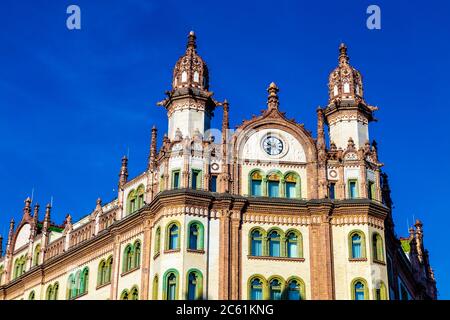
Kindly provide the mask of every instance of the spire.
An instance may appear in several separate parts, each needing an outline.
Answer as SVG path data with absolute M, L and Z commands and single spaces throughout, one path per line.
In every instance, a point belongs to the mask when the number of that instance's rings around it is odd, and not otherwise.
M 24 200 L 25 204 L 24 209 L 23 208 L 23 213 L 24 217 L 30 217 L 31 215 L 31 201 L 30 197 L 27 197 L 25 201 Z
M 0 259 L 3 255 L 3 237 L 0 233 Z
M 343 43 L 341 43 L 339 47 L 339 59 L 338 57 L 339 64 L 340 66 L 345 65 L 347 65 L 349 61 L 349 58 L 347 52 L 347 46 Z
M 33 218 L 37 223 L 38 219 L 40 205 L 37 202 L 34 206 L 34 211 Z
M 98 211 L 101 211 L 102 209 L 102 199 L 100 198 L 98 198 L 96 202 L 96 209 L 94 210 Z
M 9 228 L 7 244 L 8 250 L 7 252 L 12 252 L 12 249 L 10 247 L 12 244 L 12 240 L 14 232 L 14 228 L 15 222 L 13 218 L 12 218 L 10 222 L 10 228 Z
M 319 149 L 325 149 L 325 143 L 324 124 L 324 113 L 322 108 L 318 106 L 317 111 L 317 142 Z
M 226 144 L 228 139 L 227 135 L 229 127 L 229 104 L 226 98 L 222 104 L 223 106 L 223 110 L 222 129 L 222 144 Z
M 148 166 L 150 170 L 153 170 L 154 169 L 156 156 L 157 150 L 157 145 L 156 147 L 157 141 L 157 128 L 154 126 L 153 125 L 151 132 L 151 140 L 150 153 Z
M 190 31 L 188 37 L 187 47 L 188 49 L 190 48 L 195 50 L 197 46 L 196 43 L 196 36 L 194 31 Z
M 124 157 L 123 155 L 121 168 L 119 176 L 119 188 L 122 188 L 125 184 L 127 182 L 128 174 L 128 170 L 127 166 L 128 162 L 128 159 L 125 155 Z
M 415 223 L 416 231 L 416 237 L 417 241 L 416 246 L 417 244 L 417 250 L 419 261 L 422 263 L 424 260 L 424 255 L 423 236 L 423 228 L 422 230 L 423 225 L 421 221 L 417 219 Z
M 44 233 L 47 232 L 47 231 L 50 226 L 50 222 L 51 208 L 51 204 L 47 204 L 46 206 L 46 210 L 43 223 L 43 231 Z
M 267 103 L 268 107 L 269 110 L 276 109 L 278 109 L 279 105 L 279 101 L 278 96 L 279 89 L 275 83 L 273 81 L 269 86 L 267 90 L 269 94 L 268 97 Z

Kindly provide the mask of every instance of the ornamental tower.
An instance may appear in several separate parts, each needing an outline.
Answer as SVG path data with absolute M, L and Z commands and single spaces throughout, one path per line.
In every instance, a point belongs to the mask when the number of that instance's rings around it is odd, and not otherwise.
M 329 101 L 324 113 L 326 121 L 329 127 L 329 131 L 330 143 L 334 143 L 337 148 L 346 149 L 350 138 L 352 139 L 357 149 L 364 146 L 369 139 L 368 123 L 374 120 L 372 112 L 378 108 L 366 104 L 363 97 L 363 88 L 362 77 L 359 71 L 350 65 L 346 45 L 342 43 L 339 48 L 338 67 L 332 71 L 329 77 Z
M 211 99 L 213 93 L 209 91 L 209 78 L 207 65 L 197 53 L 196 48 L 196 38 L 195 34 L 192 30 L 188 36 L 187 48 L 185 54 L 181 56 L 175 65 L 173 72 L 172 87 L 171 91 L 166 92 L 167 98 L 157 104 L 165 107 L 167 111 L 168 121 L 168 139 L 173 140 L 178 135 L 193 137 L 194 133 L 204 135 L 206 131 L 210 128 L 210 123 L 216 103 Z

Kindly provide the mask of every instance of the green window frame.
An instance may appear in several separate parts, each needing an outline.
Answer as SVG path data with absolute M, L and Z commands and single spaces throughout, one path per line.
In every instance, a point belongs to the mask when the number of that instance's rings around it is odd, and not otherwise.
M 306 294 L 305 284 L 303 280 L 298 277 L 294 276 L 289 278 L 288 278 L 286 282 L 286 291 L 285 289 L 286 294 L 285 298 L 288 300 L 293 300 L 290 292 L 291 290 L 295 292 L 292 295 L 298 293 L 299 297 L 298 301 L 299 300 L 305 300 L 307 299 Z
M 301 193 L 301 180 L 299 174 L 296 172 L 290 171 L 286 173 L 285 174 L 283 178 L 284 188 L 283 193 L 284 191 L 284 197 L 289 198 L 298 198 L 298 199 L 302 198 Z M 290 191 L 290 190 L 293 184 L 294 185 L 295 191 L 293 197 L 292 195 Z
M 170 269 L 165 272 L 163 279 L 164 279 L 163 286 L 163 300 L 178 300 L 179 298 L 179 274 L 177 270 L 175 269 Z M 174 290 L 173 292 L 172 294 L 172 290 Z M 170 296 L 173 295 L 172 297 Z
M 265 254 L 266 248 L 265 250 L 266 245 L 265 240 L 267 238 L 267 234 L 265 230 L 259 227 L 255 227 L 249 230 L 248 241 L 249 242 L 248 249 L 248 255 L 253 256 L 264 256 Z M 257 250 L 256 247 L 257 243 L 258 245 L 259 243 L 258 247 L 261 247 Z M 256 251 L 258 251 L 262 254 L 256 254 L 255 255 Z
M 160 254 L 161 246 L 161 230 L 160 226 L 158 226 L 155 232 L 155 241 L 154 256 Z
M 189 269 L 186 275 L 186 300 L 202 300 L 203 298 L 203 275 L 201 271 L 197 269 Z M 192 282 L 195 281 L 195 288 L 192 288 Z M 190 290 L 194 290 L 193 292 Z
M 202 170 L 198 169 L 192 169 L 191 172 L 191 188 L 194 189 L 202 189 Z
M 133 268 L 133 259 L 134 261 L 133 254 L 133 247 L 131 244 L 127 244 L 127 245 L 124 249 L 123 258 L 123 262 L 122 271 L 123 273 L 127 272 Z
M 250 300 L 254 300 L 253 292 L 253 289 L 257 289 L 261 290 L 261 293 L 259 297 L 261 299 L 255 299 L 258 300 L 268 300 L 268 294 L 267 281 L 263 276 L 259 274 L 256 274 L 249 277 L 247 285 L 247 299 Z M 256 279 L 259 282 L 255 282 Z
M 372 200 L 376 200 L 376 193 L 375 182 L 371 181 L 368 181 L 368 198 Z
M 373 261 L 382 262 L 384 262 L 384 249 L 383 240 L 380 234 L 376 232 L 375 231 L 372 235 L 372 251 Z
M 130 296 L 131 300 L 139 300 L 139 291 L 137 285 L 136 285 L 132 287 L 130 291 Z
M 28 298 L 28 300 L 35 300 L 35 291 L 34 290 L 30 292 Z
M 272 300 L 284 300 L 285 284 L 285 282 L 283 278 L 279 276 L 273 276 L 268 279 L 267 284 L 268 282 L 269 299 Z
M 167 224 L 166 229 L 165 246 L 165 250 L 179 250 L 180 248 L 181 234 L 181 227 L 179 222 L 177 221 L 172 221 Z M 177 237 L 176 242 L 177 243 L 173 244 L 172 237 L 176 236 Z M 176 226 L 178 230 L 174 230 L 174 226 Z
M 172 170 L 172 189 L 179 189 L 181 186 L 181 179 L 180 170 L 178 169 L 176 170 Z
M 362 278 L 355 278 L 351 283 L 351 288 L 350 286 L 351 292 L 351 298 L 352 300 L 356 300 L 357 295 L 363 293 L 363 299 L 361 300 L 370 300 L 368 286 L 366 280 Z M 363 288 L 359 288 L 359 284 L 362 284 Z
M 140 209 L 144 206 L 145 188 L 146 187 L 142 184 L 140 185 L 139 185 L 136 191 L 136 211 Z
M 263 182 L 264 176 L 261 170 L 257 169 L 254 169 L 249 173 L 248 180 L 249 181 L 248 186 L 249 188 L 248 193 L 250 196 L 254 196 L 259 197 L 264 195 L 264 193 L 262 189 L 263 187 Z
M 285 256 L 289 258 L 303 258 L 303 238 L 301 232 L 295 229 L 290 229 L 286 231 L 285 236 Z M 297 248 L 296 252 L 296 256 L 292 256 L 290 248 L 291 243 L 292 244 L 296 244 Z
M 124 289 L 121 294 L 120 296 L 120 300 L 129 300 L 129 293 L 127 289 Z
M 89 268 L 87 267 L 85 267 L 81 273 L 80 276 L 80 280 L 79 295 L 87 294 L 88 293 L 89 277 Z
M 140 240 L 136 240 L 134 243 L 133 248 L 133 268 L 140 268 L 141 262 L 141 244 Z
M 133 213 L 137 210 L 136 203 L 137 199 L 136 190 L 133 189 L 129 191 L 127 198 L 127 207 L 126 214 L 128 215 Z
M 187 226 L 187 230 L 186 234 L 188 235 L 187 240 L 187 248 L 191 250 L 203 250 L 204 248 L 204 227 L 202 223 L 197 220 L 193 220 L 189 222 Z M 193 245 L 191 237 L 193 237 L 193 232 L 196 232 L 196 241 L 195 248 L 193 248 Z M 193 230 L 194 227 L 197 227 L 196 230 Z
M 348 235 L 348 253 L 349 259 L 364 259 L 367 257 L 366 254 L 366 246 L 365 235 L 363 231 L 359 230 L 352 230 Z M 359 235 L 360 239 L 360 257 L 356 257 L 354 256 L 353 247 L 353 236 L 355 235 Z
M 379 280 L 377 284 L 374 289 L 374 300 L 388 300 L 387 291 L 386 285 L 385 285 L 383 281 Z
M 356 179 L 348 179 L 347 185 L 348 191 L 348 198 L 351 199 L 355 199 L 359 197 L 358 186 L 358 180 Z M 352 189 L 352 185 L 354 185 L 354 194 L 352 190 Z
M 39 263 L 40 257 L 41 247 L 39 244 L 35 246 L 33 261 L 33 266 L 37 266 Z

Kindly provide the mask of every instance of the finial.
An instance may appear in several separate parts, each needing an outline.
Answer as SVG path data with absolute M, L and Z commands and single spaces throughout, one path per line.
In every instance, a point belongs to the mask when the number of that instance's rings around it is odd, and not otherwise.
M 275 83 L 273 82 L 272 81 L 267 89 L 267 90 L 269 94 L 268 97 L 268 102 L 267 102 L 269 110 L 270 109 L 278 109 L 279 103 L 278 95 L 279 89 Z
M 187 48 L 191 48 L 196 49 L 196 36 L 194 32 L 195 31 L 190 31 L 188 37 L 188 39 Z
M 34 213 L 33 217 L 37 220 L 40 206 L 37 202 L 34 207 Z
M 97 205 L 101 205 L 102 203 L 102 199 L 100 198 L 98 198 L 96 202 Z
M 339 47 L 339 53 L 340 51 L 339 58 L 339 63 L 340 65 L 348 63 L 349 59 L 347 52 L 347 46 L 343 43 L 341 43 Z
M 422 228 L 423 224 L 419 219 L 416 219 L 415 224 L 416 228 Z
M 30 215 L 31 211 L 31 198 L 29 197 L 27 197 L 25 201 L 24 200 L 25 204 L 24 210 L 23 210 L 25 215 Z
M 119 188 L 123 187 L 123 185 L 127 182 L 128 174 L 128 170 L 127 168 L 128 158 L 125 156 L 122 157 L 122 162 L 121 169 L 119 175 Z

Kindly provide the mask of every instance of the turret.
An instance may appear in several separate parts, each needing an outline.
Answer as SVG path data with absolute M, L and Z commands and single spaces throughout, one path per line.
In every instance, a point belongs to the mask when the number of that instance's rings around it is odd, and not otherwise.
M 128 177 L 128 169 L 127 167 L 128 163 L 128 159 L 125 155 L 122 159 L 122 163 L 119 175 L 119 184 L 118 182 L 119 189 L 122 189 L 125 184 L 126 184 Z

